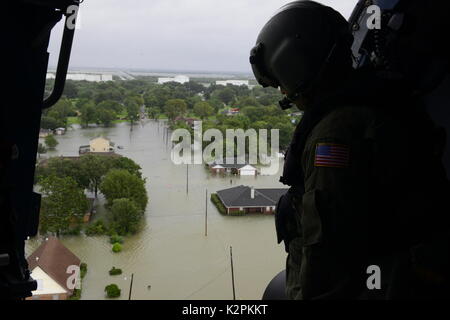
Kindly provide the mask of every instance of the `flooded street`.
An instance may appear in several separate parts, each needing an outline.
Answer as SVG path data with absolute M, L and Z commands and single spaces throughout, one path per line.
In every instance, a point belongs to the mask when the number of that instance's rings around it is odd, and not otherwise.
M 78 156 L 78 146 L 88 144 L 90 139 L 100 135 L 108 138 L 118 146 L 124 146 L 116 152 L 132 159 L 141 166 L 143 175 L 146 179 L 149 201 L 145 214 L 145 224 L 142 231 L 131 237 L 126 237 L 122 252 L 113 254 L 108 236 L 66 236 L 61 238 L 62 242 L 84 262 L 88 264 L 88 271 L 83 281 L 82 299 L 105 299 L 104 287 L 115 282 L 123 290 L 120 299 L 128 299 L 130 276 L 134 274 L 132 299 L 232 299 L 231 273 L 229 247 L 233 247 L 234 268 L 237 299 L 260 299 L 268 282 L 284 268 L 285 254 L 283 245 L 277 245 L 273 215 L 222 216 L 209 200 L 209 193 L 241 184 L 263 188 L 285 187 L 278 181 L 280 175 L 249 177 L 233 177 L 231 186 L 229 177 L 212 176 L 203 165 L 189 165 L 189 194 L 186 193 L 186 165 L 175 166 L 170 159 L 170 147 L 164 143 L 162 123 L 148 121 L 133 126 L 132 132 L 128 123 L 122 123 L 110 128 L 71 129 L 64 136 L 56 136 L 59 143 L 54 152 L 48 153 L 45 157 L 60 155 Z M 208 189 L 208 236 L 204 235 L 205 219 L 205 193 Z M 39 245 L 42 239 L 27 240 L 27 256 Z M 111 276 L 107 273 L 113 266 L 123 270 L 123 275 Z M 104 209 L 99 206 L 97 216 L 104 214 Z

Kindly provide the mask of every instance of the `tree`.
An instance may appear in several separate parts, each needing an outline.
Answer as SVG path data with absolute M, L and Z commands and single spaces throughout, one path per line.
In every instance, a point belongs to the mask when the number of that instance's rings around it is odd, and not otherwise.
M 85 177 L 88 181 L 88 187 L 93 190 L 96 198 L 101 181 L 102 177 L 110 170 L 111 166 L 111 158 L 107 156 L 86 154 L 80 157 L 79 162 L 79 170 L 83 173 Z
M 85 189 L 89 187 L 89 180 L 87 176 L 85 171 L 80 169 L 80 162 L 75 159 L 66 159 L 58 157 L 54 157 L 49 159 L 45 165 L 39 165 L 36 172 L 37 180 L 38 182 L 53 175 L 61 178 L 66 177 L 70 177 L 75 180 L 80 188 Z
M 125 100 L 125 105 L 127 105 L 131 103 L 136 103 L 140 108 L 143 104 L 144 106 L 144 98 L 140 95 L 136 94 L 132 94 L 128 96 L 127 96 Z
M 199 102 L 197 103 L 196 103 L 193 110 L 196 115 L 197 115 L 202 119 L 206 118 L 214 114 L 214 109 L 209 103 L 205 102 Z
M 139 120 L 139 114 L 140 108 L 138 104 L 133 100 L 132 99 L 127 102 L 126 104 L 127 116 L 127 118 L 130 122 L 132 125 L 135 121 Z
M 68 98 L 72 99 L 77 97 L 78 93 L 78 88 L 75 83 L 75 82 L 71 80 L 68 80 L 65 82 L 63 94 Z
M 51 108 L 48 110 L 44 111 L 44 115 L 53 118 L 57 120 L 59 124 L 62 124 L 61 127 L 67 127 L 67 117 L 72 116 L 77 116 L 76 111 L 74 107 L 71 102 L 67 99 L 66 98 L 62 98 Z
M 52 232 L 58 235 L 69 230 L 71 225 L 79 223 L 86 212 L 88 207 L 87 199 L 82 189 L 77 184 L 75 180 L 70 177 L 61 178 L 53 175 L 40 181 L 41 191 L 43 196 L 42 200 L 40 216 L 40 229 L 42 233 Z
M 143 97 L 144 99 L 145 106 L 148 108 L 155 107 L 160 107 L 159 102 L 156 96 L 153 92 L 154 91 L 149 91 L 145 93 Z
M 203 101 L 201 97 L 198 95 L 194 95 L 196 96 L 191 96 L 186 99 L 187 108 L 189 109 L 193 109 L 195 105 L 196 104 Z
M 167 100 L 171 99 L 171 94 L 170 89 L 166 86 L 164 86 L 158 85 L 147 92 L 144 96 L 145 105 L 148 107 L 156 107 L 163 108 Z
M 173 121 L 176 117 L 184 115 L 187 109 L 187 106 L 184 100 L 180 99 L 171 99 L 166 102 L 164 110 L 166 114 L 171 121 Z
M 195 94 L 203 92 L 205 88 L 203 85 L 197 82 L 193 81 L 190 81 L 183 84 L 183 85 L 191 94 Z
M 262 115 L 266 114 L 263 112 L 261 112 L 265 109 L 261 107 L 251 106 L 245 106 L 245 107 L 241 109 L 242 114 L 243 114 L 247 117 L 248 117 L 251 122 L 255 122 L 261 119 L 262 117 Z
M 118 157 L 116 158 L 111 158 L 110 161 L 110 165 L 109 163 L 110 168 L 127 170 L 128 172 L 137 176 L 142 179 L 141 169 L 143 169 L 135 162 L 131 159 L 126 157 Z
M 104 108 L 98 108 L 96 113 L 97 117 L 97 121 L 102 124 L 106 127 L 109 127 L 111 124 L 116 118 L 116 114 L 111 110 Z
M 86 102 L 81 106 L 80 110 L 81 114 L 80 116 L 81 120 L 81 123 L 87 126 L 91 123 L 95 122 L 97 118 L 95 107 L 94 103 L 91 101 L 87 102 Z
M 142 212 L 145 210 L 148 200 L 148 198 L 145 186 L 145 181 L 137 176 L 123 169 L 111 169 L 103 179 L 100 185 L 100 191 L 104 194 L 109 206 L 113 205 L 114 200 L 124 198 L 133 200 Z
M 219 99 L 224 103 L 228 105 L 234 98 L 235 94 L 233 90 L 231 88 L 227 87 L 226 88 L 216 91 L 217 97 Z
M 224 107 L 224 103 L 220 101 L 220 100 L 216 98 L 212 98 L 212 99 L 206 101 L 215 109 L 216 114 L 220 109 L 222 109 Z
M 115 268 L 113 265 L 112 269 L 109 270 L 109 275 L 114 276 L 114 275 L 118 275 L 122 274 L 122 270 L 119 268 Z
M 107 297 L 110 298 L 116 298 L 120 296 L 121 294 L 121 289 L 115 284 L 111 284 L 105 287 L 105 292 L 107 293 Z
M 52 117 L 43 115 L 41 119 L 41 127 L 42 129 L 46 129 L 53 130 L 59 127 L 64 127 L 64 122 L 56 119 Z
M 158 119 L 159 115 L 160 115 L 161 111 L 159 107 L 150 107 L 148 108 L 147 109 L 147 114 L 150 119 Z
M 281 149 L 286 149 L 288 146 L 292 138 L 294 130 L 294 126 L 290 123 L 284 123 L 280 122 L 275 124 L 273 129 L 278 129 L 279 131 L 279 145 Z
M 55 149 L 55 148 L 58 144 L 58 142 L 53 135 L 49 135 L 45 137 L 45 143 L 47 147 L 51 150 Z
M 142 211 L 138 207 L 133 200 L 123 198 L 121 199 L 115 199 L 111 208 L 111 214 L 112 228 L 120 235 L 124 235 L 133 234 L 137 232 L 143 215 Z
M 100 102 L 97 106 L 98 109 L 103 109 L 111 111 L 117 114 L 117 113 L 121 113 L 123 110 L 123 106 L 119 103 L 116 101 L 110 100 L 107 100 Z
M 39 143 L 37 151 L 38 155 L 39 158 L 41 156 L 39 155 L 46 153 L 47 151 L 46 147 L 41 143 Z
M 241 97 L 235 104 L 236 107 L 240 107 L 249 106 L 259 107 L 260 105 L 260 104 L 254 97 L 248 96 L 243 96 L 245 97 Z
M 119 243 L 114 243 L 112 247 L 112 251 L 115 253 L 117 253 L 121 251 L 122 251 L 122 245 Z

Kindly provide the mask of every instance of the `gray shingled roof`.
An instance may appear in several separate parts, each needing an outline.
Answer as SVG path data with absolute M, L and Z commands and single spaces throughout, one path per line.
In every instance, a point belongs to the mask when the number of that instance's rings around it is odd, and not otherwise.
M 255 195 L 253 199 L 251 199 L 251 187 L 241 185 L 236 187 L 231 188 L 217 191 L 217 194 L 226 207 L 256 207 L 271 206 L 275 206 L 280 196 L 287 192 L 288 188 L 277 188 L 259 189 L 255 189 Z

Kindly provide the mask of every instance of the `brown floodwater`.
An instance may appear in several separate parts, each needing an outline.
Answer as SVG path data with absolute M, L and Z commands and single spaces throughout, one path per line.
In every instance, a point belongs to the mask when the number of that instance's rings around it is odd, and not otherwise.
M 212 176 L 203 165 L 189 165 L 189 194 L 186 193 L 186 165 L 174 165 L 170 159 L 170 147 L 164 142 L 163 123 L 146 120 L 139 124 L 134 124 L 132 132 L 128 123 L 118 124 L 110 128 L 101 127 L 84 129 L 77 128 L 68 131 L 65 135 L 56 137 L 59 142 L 56 150 L 44 156 L 78 155 L 78 147 L 89 143 L 90 138 L 102 135 L 110 139 L 118 146 L 124 146 L 116 152 L 132 159 L 142 167 L 143 176 L 147 178 L 146 186 L 148 191 L 149 202 L 145 212 L 145 223 L 141 232 L 125 239 L 122 253 L 112 253 L 108 236 L 61 236 L 62 243 L 88 265 L 88 271 L 82 283 L 82 299 L 105 299 L 104 287 L 114 282 L 123 290 L 120 299 L 127 299 L 130 286 L 130 275 L 135 274 L 131 299 L 232 299 L 231 271 L 229 248 L 233 247 L 236 299 L 260 299 L 268 282 L 284 267 L 286 255 L 283 246 L 277 244 L 273 215 L 222 216 L 208 199 L 208 235 L 205 237 L 205 190 L 212 192 L 240 184 L 258 187 L 285 187 L 278 181 L 280 175 L 249 177 L 233 177 L 230 185 L 230 177 Z M 42 242 L 43 238 L 27 240 L 26 251 L 29 255 Z M 114 266 L 123 270 L 123 275 L 111 276 L 107 272 Z M 100 203 L 95 220 L 107 213 Z

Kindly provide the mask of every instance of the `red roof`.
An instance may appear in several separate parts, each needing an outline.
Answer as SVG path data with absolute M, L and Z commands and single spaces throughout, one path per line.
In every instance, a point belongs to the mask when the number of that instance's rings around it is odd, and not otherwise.
M 67 279 L 73 274 L 67 273 L 67 268 L 72 265 L 80 266 L 81 262 L 79 258 L 76 256 L 68 249 L 55 237 L 50 237 L 45 241 L 27 258 L 30 270 L 32 270 L 38 266 L 61 286 L 71 294 L 73 293 L 73 290 L 67 287 Z

